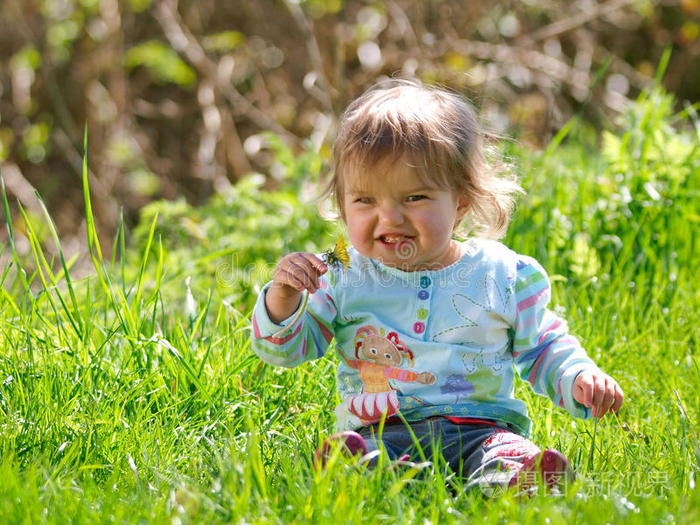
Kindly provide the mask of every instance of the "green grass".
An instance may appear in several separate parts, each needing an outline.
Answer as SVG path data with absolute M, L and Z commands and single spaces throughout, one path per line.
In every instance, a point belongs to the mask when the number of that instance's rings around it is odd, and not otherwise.
M 13 262 L 0 272 L 0 522 L 5 523 L 269 523 L 399 523 L 497 522 L 502 523 L 697 523 L 700 519 L 700 490 L 695 485 L 699 474 L 700 362 L 697 345 L 700 320 L 698 245 L 700 166 L 698 122 L 692 109 L 673 115 L 671 98 L 656 90 L 642 96 L 615 134 L 606 132 L 601 142 L 576 121 L 541 155 L 510 147 L 528 190 L 505 242 L 515 249 L 538 258 L 552 275 L 555 307 L 563 312 L 598 364 L 619 381 L 627 396 L 622 412 L 599 422 L 575 420 L 519 383 L 516 394 L 526 400 L 534 420 L 534 442 L 563 450 L 573 462 L 579 478 L 565 495 L 520 501 L 509 495 L 487 500 L 477 491 L 467 492 L 436 458 L 431 466 L 397 471 L 382 467 L 370 471 L 337 459 L 322 474 L 311 468 L 314 449 L 331 430 L 335 398 L 333 357 L 286 371 L 263 365 L 250 351 L 247 311 L 250 293 L 266 276 L 265 270 L 232 274 L 238 282 L 223 280 L 210 268 L 225 264 L 230 253 L 272 246 L 269 264 L 286 249 L 287 233 L 300 244 L 320 247 L 331 242 L 320 220 L 305 227 L 265 222 L 265 216 L 238 215 L 240 245 L 217 245 L 217 218 L 175 213 L 166 204 L 145 218 L 133 243 L 127 244 L 121 228 L 109 257 L 104 256 L 92 218 L 88 179 L 84 179 L 92 275 L 81 279 L 71 278 L 72 260 L 66 260 L 48 212 L 40 223 L 24 214 L 11 218 L 3 187 L 3 202 L 11 240 L 3 249 Z M 164 233 L 163 226 L 184 225 L 176 244 L 188 249 L 180 253 Z M 25 235 L 32 247 L 30 260 L 21 260 L 14 239 Z M 225 198 L 199 214 L 227 212 Z M 268 202 L 295 204 L 286 193 Z M 253 239 L 266 226 L 266 239 Z M 247 195 L 260 195 L 252 185 Z

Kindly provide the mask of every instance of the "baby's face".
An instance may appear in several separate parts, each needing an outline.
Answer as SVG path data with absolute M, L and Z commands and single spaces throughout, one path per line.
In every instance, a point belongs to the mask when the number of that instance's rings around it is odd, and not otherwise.
M 346 222 L 351 243 L 361 254 L 379 261 L 386 265 L 409 271 L 428 269 L 440 269 L 457 261 L 461 256 L 459 244 L 450 238 L 456 225 L 469 208 L 466 198 L 452 191 L 429 185 L 422 181 L 415 169 L 410 166 L 402 159 L 380 163 L 372 173 L 363 173 L 359 178 L 351 173 L 344 174 L 343 195 Z
M 379 336 L 368 336 L 364 339 L 361 350 L 363 358 L 374 361 L 381 366 L 398 366 L 401 362 L 401 356 L 397 348 L 388 340 Z

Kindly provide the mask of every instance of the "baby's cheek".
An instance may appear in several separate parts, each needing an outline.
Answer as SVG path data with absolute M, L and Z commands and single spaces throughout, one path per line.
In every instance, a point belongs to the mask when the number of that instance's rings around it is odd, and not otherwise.
M 362 238 L 360 234 L 360 228 L 351 222 L 348 225 L 348 236 L 350 244 L 356 248 L 361 247 L 363 243 L 362 242 Z

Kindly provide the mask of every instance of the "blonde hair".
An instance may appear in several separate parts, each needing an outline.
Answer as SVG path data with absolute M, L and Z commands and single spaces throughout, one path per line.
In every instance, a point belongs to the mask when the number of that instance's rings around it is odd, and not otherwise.
M 345 219 L 343 196 L 345 174 L 368 174 L 381 163 L 393 160 L 406 159 L 422 179 L 443 188 L 466 194 L 469 202 L 466 233 L 487 237 L 499 237 L 504 234 L 514 207 L 514 194 L 522 191 L 515 178 L 503 163 L 489 162 L 484 153 L 484 134 L 469 103 L 459 95 L 438 87 L 428 87 L 416 81 L 397 79 L 378 83 L 350 104 L 341 119 L 333 150 L 332 174 L 324 195 L 332 198 L 341 218 Z

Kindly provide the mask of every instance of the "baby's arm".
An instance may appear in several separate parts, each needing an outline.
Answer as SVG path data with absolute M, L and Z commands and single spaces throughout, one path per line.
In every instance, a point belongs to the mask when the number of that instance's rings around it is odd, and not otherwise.
M 547 308 L 550 298 L 550 284 L 545 272 L 536 260 L 520 255 L 515 286 L 516 311 L 513 347 L 514 364 L 522 378 L 528 381 L 536 393 L 544 395 L 576 417 L 601 416 L 610 408 L 621 403 L 612 379 L 601 371 L 587 355 L 577 339 L 569 333 L 566 322 Z M 602 405 L 606 400 L 609 389 L 614 400 L 603 410 Z
M 322 357 L 333 337 L 333 324 L 337 313 L 331 290 L 326 279 L 321 277 L 327 270 L 327 266 L 311 254 L 294 253 L 283 258 L 275 270 L 272 281 L 265 285 L 259 296 L 253 312 L 251 345 L 254 352 L 265 362 L 278 366 L 293 367 L 305 361 Z M 294 315 L 301 307 L 300 302 L 304 289 L 309 292 L 309 300 L 300 316 Z M 287 330 L 279 330 L 285 326 Z
M 578 374 L 574 382 L 573 389 L 573 396 L 576 401 L 591 409 L 591 414 L 596 417 L 602 417 L 609 411 L 617 413 L 623 403 L 624 397 L 623 391 L 614 379 L 606 374 L 601 372 L 595 372 L 585 371 Z

